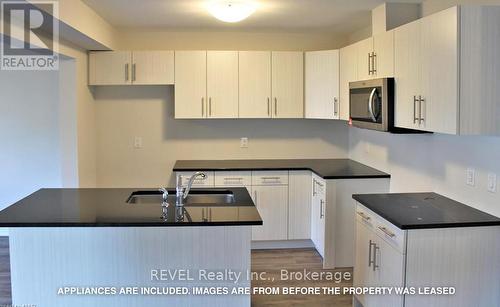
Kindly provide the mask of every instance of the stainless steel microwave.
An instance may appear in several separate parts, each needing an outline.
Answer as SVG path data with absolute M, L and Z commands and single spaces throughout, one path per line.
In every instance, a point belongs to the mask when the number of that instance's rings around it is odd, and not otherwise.
M 350 114 L 350 121 L 353 126 L 369 129 L 383 131 L 389 131 L 394 130 L 394 78 L 381 78 L 371 80 L 352 82 L 349 85 L 350 90 L 349 94 Z

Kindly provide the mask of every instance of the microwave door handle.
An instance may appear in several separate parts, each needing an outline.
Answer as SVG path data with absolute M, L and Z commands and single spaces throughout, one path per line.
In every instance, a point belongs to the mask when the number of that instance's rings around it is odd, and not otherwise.
M 373 102 L 377 88 L 373 88 L 370 95 L 368 102 L 368 107 L 370 115 L 374 123 L 375 122 L 377 121 L 373 112 Z

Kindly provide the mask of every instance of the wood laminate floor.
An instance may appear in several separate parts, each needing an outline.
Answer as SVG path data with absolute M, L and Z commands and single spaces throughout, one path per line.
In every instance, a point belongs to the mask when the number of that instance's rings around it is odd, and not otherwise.
M 257 274 L 265 273 L 266 280 L 257 280 L 252 281 L 252 287 L 340 287 L 352 285 L 352 280 L 344 280 L 338 284 L 333 281 L 297 281 L 281 280 L 281 269 L 291 272 L 303 272 L 304 269 L 311 272 L 352 272 L 352 269 L 323 270 L 319 254 L 313 249 L 280 249 L 278 250 L 256 250 L 252 251 L 252 271 Z M 252 295 L 252 307 L 269 306 L 297 306 L 318 307 L 322 306 L 337 307 L 348 307 L 352 306 L 352 297 L 343 295 L 339 296 L 319 295 Z M 11 305 L 10 265 L 9 252 L 9 242 L 7 237 L 0 237 L 0 305 Z M 274 281 L 267 280 L 274 278 Z

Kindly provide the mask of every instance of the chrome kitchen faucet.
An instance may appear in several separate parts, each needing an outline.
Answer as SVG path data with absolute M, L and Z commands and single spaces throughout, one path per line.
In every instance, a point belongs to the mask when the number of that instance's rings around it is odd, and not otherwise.
M 183 202 L 187 197 L 194 181 L 195 179 L 199 177 L 203 179 L 206 178 L 206 174 L 198 171 L 199 172 L 195 172 L 190 178 L 185 188 L 183 185 L 182 180 L 183 179 L 182 175 L 178 174 L 176 178 L 176 206 L 183 206 L 184 202 Z

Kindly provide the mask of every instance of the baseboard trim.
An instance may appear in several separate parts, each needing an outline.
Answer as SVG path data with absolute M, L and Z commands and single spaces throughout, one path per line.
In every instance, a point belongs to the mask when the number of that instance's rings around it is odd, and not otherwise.
M 311 240 L 285 240 L 283 241 L 252 241 L 251 244 L 251 249 L 255 250 L 262 249 L 273 249 L 306 248 L 314 248 L 314 245 Z

